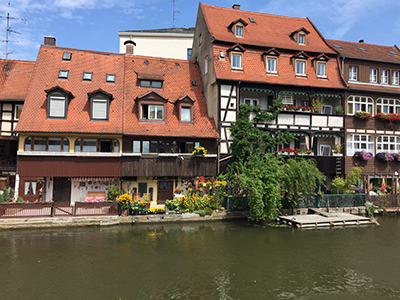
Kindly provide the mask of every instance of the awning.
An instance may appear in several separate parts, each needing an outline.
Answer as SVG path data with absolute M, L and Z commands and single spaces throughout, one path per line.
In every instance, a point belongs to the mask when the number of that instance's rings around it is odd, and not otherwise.
M 254 88 L 241 87 L 240 90 L 245 91 L 250 91 L 261 92 L 270 93 L 274 93 L 274 91 L 268 89 L 264 89 Z
M 312 97 L 321 97 L 325 98 L 328 97 L 337 98 L 341 98 L 341 96 L 336 94 L 327 94 L 317 93 L 312 95 L 314 96 Z
M 304 92 L 287 91 L 286 91 L 282 91 L 278 93 L 281 94 L 286 94 L 299 95 L 303 95 L 308 96 L 308 94 Z
M 326 133 L 318 133 L 314 134 L 314 137 L 340 137 L 336 134 Z
M 291 132 L 289 133 L 295 136 L 305 136 L 308 134 L 301 132 Z
M 115 177 L 72 177 L 71 180 L 74 181 L 110 181 L 115 179 Z

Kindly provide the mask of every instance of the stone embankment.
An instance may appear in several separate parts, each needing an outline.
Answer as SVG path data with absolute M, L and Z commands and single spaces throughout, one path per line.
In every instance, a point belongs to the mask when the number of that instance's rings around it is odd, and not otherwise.
M 248 211 L 239 211 L 237 212 L 216 212 L 209 216 L 209 215 L 202 217 L 195 213 L 173 214 L 154 214 L 131 216 L 121 217 L 123 216 L 110 216 L 88 217 L 58 217 L 36 218 L 10 218 L 0 219 L 0 229 L 17 229 L 30 228 L 34 229 L 39 228 L 50 228 L 73 227 L 105 226 L 137 224 L 144 223 L 180 222 L 193 222 L 218 221 L 236 219 L 244 219 L 248 217 Z

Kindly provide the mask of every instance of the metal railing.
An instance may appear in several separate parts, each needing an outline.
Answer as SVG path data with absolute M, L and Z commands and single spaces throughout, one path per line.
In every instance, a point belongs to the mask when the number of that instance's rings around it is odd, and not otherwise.
M 329 207 L 356 207 L 365 205 L 365 194 L 325 194 L 324 196 L 314 195 L 310 195 L 307 197 L 302 198 L 298 200 L 295 206 L 297 208 L 305 208 L 312 207 L 310 208 Z
M 69 217 L 78 216 L 95 216 L 118 215 L 118 203 L 110 202 L 88 203 L 84 203 L 76 202 L 74 206 L 62 205 L 58 205 L 54 203 L 22 203 L 0 204 L 0 219 L 5 218 L 21 218 L 44 217 L 50 217 L 71 216 Z
M 247 199 L 246 197 L 228 196 L 224 196 L 224 198 L 222 202 L 222 206 L 226 208 L 229 211 L 235 211 L 248 210 L 250 209 L 248 203 Z

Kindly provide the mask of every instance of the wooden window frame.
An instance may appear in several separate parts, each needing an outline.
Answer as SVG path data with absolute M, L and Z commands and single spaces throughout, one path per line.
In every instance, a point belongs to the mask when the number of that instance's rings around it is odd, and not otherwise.
M 232 52 L 230 53 L 231 63 L 231 69 L 234 70 L 243 70 L 243 53 L 237 52 Z M 233 59 L 234 55 L 236 55 L 240 57 L 240 67 L 234 67 L 233 63 Z

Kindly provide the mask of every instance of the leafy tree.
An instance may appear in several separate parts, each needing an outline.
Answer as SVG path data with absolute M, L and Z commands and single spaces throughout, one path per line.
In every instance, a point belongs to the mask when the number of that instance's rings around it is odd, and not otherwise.
M 365 169 L 362 167 L 353 167 L 351 171 L 347 174 L 346 179 L 344 179 L 340 177 L 335 177 L 332 181 L 331 183 L 333 188 L 336 189 L 337 194 L 343 194 L 353 192 L 356 185 L 360 182 L 362 170 Z
M 285 175 L 283 178 L 283 182 L 284 190 L 289 201 L 295 204 L 298 199 L 308 195 L 313 192 L 317 189 L 317 181 L 325 185 L 325 176 L 320 172 L 314 159 L 305 159 L 301 157 L 296 157 L 294 158 L 289 158 L 283 166 L 283 171 Z
M 331 182 L 332 187 L 335 189 L 337 194 L 344 194 L 346 190 L 345 185 L 346 187 L 346 183 L 344 179 L 340 177 L 335 177 Z

